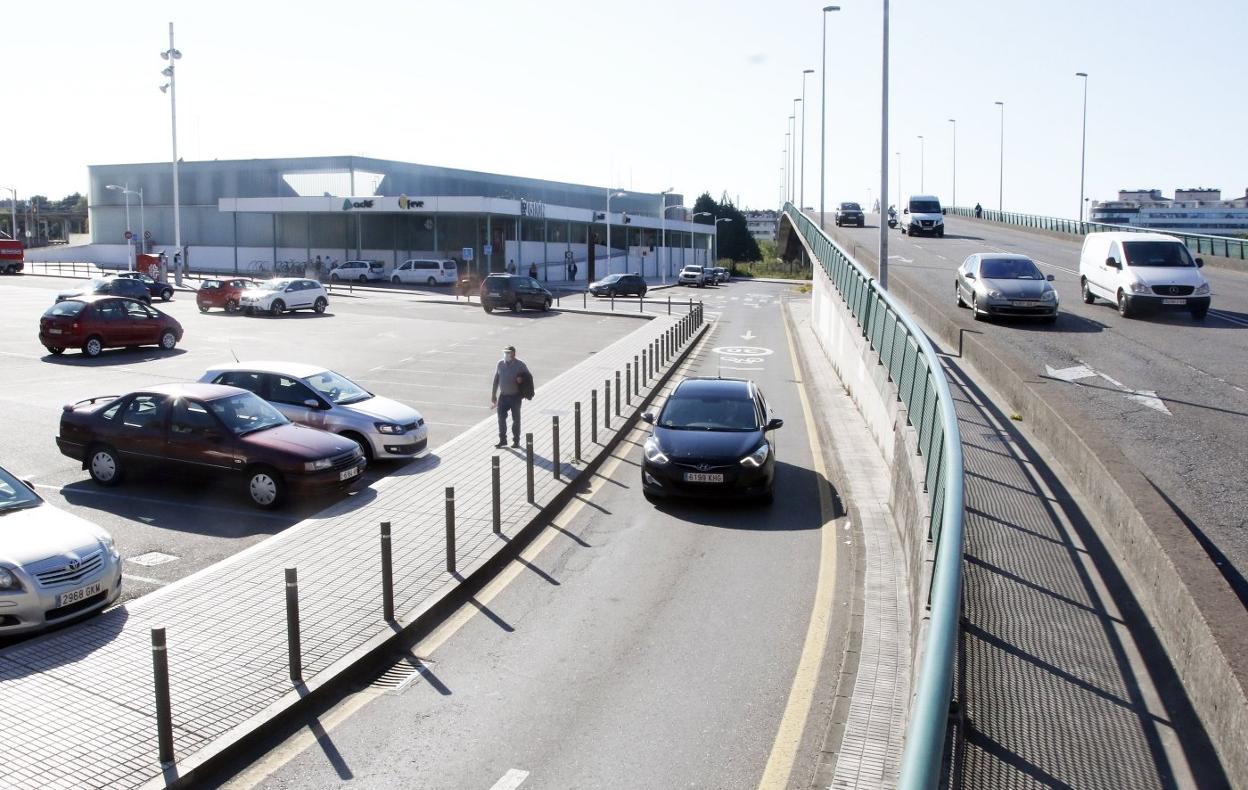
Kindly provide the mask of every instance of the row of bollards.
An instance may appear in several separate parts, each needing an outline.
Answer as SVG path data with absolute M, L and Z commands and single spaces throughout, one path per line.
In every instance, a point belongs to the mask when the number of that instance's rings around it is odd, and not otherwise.
M 630 405 L 634 396 L 640 396 L 642 386 L 648 386 L 660 370 L 693 335 L 704 320 L 703 305 L 690 302 L 689 312 L 625 365 L 623 387 L 619 370 L 614 373 L 614 409 L 617 416 L 621 415 L 621 389 L 624 393 L 623 400 Z M 164 765 L 175 761 L 166 634 L 165 628 L 151 628 L 151 638 L 159 760 Z M 289 674 L 292 683 L 303 684 L 303 676 L 297 567 L 284 568 Z M 387 521 L 380 523 L 380 545 L 383 619 L 387 622 L 395 621 L 392 524 Z M 457 574 L 455 488 L 449 485 L 445 490 L 446 570 L 452 574 Z M 501 536 L 501 481 L 500 458 L 496 454 L 491 459 L 492 530 Z M 533 433 L 525 435 L 526 487 L 528 503 L 535 503 Z M 559 416 L 552 416 L 552 474 L 555 480 L 561 480 Z M 574 403 L 574 460 L 583 461 L 581 440 L 582 422 L 580 401 Z M 590 390 L 590 443 L 598 443 L 598 390 Z M 611 429 L 612 380 L 603 380 L 603 429 Z

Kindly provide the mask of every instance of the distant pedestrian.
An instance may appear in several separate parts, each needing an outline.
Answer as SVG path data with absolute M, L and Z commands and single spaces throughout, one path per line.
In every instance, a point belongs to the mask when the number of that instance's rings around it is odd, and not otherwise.
M 535 262 L 531 262 L 529 269 L 529 277 L 536 279 L 538 275 L 538 269 Z
M 517 270 L 515 263 L 513 258 L 507 265 L 506 269 L 509 274 L 515 274 Z
M 571 279 L 575 281 L 578 273 L 578 266 L 574 261 L 571 265 Z
M 982 206 L 977 202 L 974 208 L 974 211 L 976 218 L 982 218 Z
M 515 346 L 504 347 L 502 359 L 498 362 L 492 386 L 491 406 L 497 410 L 499 440 L 496 447 L 506 447 L 506 425 L 508 412 L 510 412 L 512 427 L 512 446 L 519 448 L 521 428 L 521 405 L 523 397 L 533 397 L 533 386 L 531 374 L 525 363 L 516 358 Z
M 317 255 L 314 262 L 316 275 L 319 280 L 323 274 L 323 268 L 324 264 L 321 256 Z

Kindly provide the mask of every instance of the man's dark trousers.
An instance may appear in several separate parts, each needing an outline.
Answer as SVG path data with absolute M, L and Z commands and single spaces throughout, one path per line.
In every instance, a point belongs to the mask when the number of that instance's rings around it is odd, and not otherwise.
M 519 393 L 512 395 L 499 395 L 497 403 L 497 407 L 499 438 L 499 443 L 504 443 L 506 439 L 506 426 L 507 412 L 511 413 L 513 443 L 518 444 L 520 439 L 520 417 L 522 397 Z

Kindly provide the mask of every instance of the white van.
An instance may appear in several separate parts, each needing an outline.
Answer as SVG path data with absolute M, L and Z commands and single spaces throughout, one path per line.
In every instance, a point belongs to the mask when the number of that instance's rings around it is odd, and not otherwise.
M 416 259 L 409 259 L 393 271 L 391 278 L 391 283 L 421 284 L 430 285 L 449 284 L 454 285 L 457 281 L 457 265 L 454 260 Z
M 929 195 L 912 195 L 903 211 L 903 219 L 900 225 L 902 233 L 914 236 L 923 234 L 943 237 L 945 228 L 943 219 L 944 211 L 937 196 Z
M 1085 237 L 1080 259 L 1080 278 L 1084 303 L 1093 304 L 1098 296 L 1113 302 L 1122 316 L 1130 318 L 1145 310 L 1158 309 L 1186 309 L 1196 321 L 1204 319 L 1211 303 L 1211 285 L 1199 270 L 1204 264 L 1201 258 L 1193 258 L 1181 240 L 1173 236 L 1157 233 L 1106 232 L 1089 234 Z

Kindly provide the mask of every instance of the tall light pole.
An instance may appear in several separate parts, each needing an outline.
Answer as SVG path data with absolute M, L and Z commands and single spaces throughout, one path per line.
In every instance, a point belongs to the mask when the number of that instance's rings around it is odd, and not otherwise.
M 801 98 L 798 97 L 793 100 L 793 115 L 791 116 L 793 124 L 793 144 L 791 154 L 791 196 L 795 202 L 798 196 L 797 189 L 798 182 L 797 171 L 798 109 L 797 105 L 801 102 Z
M 800 175 L 799 202 L 799 209 L 804 208 L 804 187 L 805 165 L 805 131 L 806 103 L 805 99 L 806 93 L 806 77 L 810 74 L 814 73 L 814 69 L 805 69 L 802 73 L 802 118 L 801 141 L 801 159 L 799 171 Z
M 669 188 L 661 192 L 660 200 L 661 238 L 658 255 L 656 257 L 656 268 L 661 268 L 663 264 L 658 259 L 662 257 L 666 249 L 665 238 L 665 220 L 667 207 L 665 203 L 665 196 L 673 192 L 675 188 Z M 666 269 L 662 268 L 662 282 L 666 284 Z M 643 277 L 644 275 L 644 264 L 643 266 Z
M 135 261 L 133 251 L 133 243 L 130 220 L 129 203 L 129 195 L 133 193 L 128 187 L 128 181 L 125 186 L 111 185 L 106 185 L 106 189 L 122 192 L 125 200 L 127 245 L 128 247 L 128 269 L 133 270 Z
M 696 218 L 699 216 L 713 216 L 712 212 L 695 212 L 691 217 L 691 221 L 696 222 Z M 717 224 L 715 228 L 717 234 Z M 696 251 L 695 253 L 695 263 L 696 261 Z M 693 241 L 691 237 L 691 246 Z
M 947 121 L 953 125 L 952 149 L 953 153 L 952 170 L 952 190 L 951 205 L 957 206 L 956 199 L 956 119 L 951 118 Z
M 889 145 L 888 124 L 889 44 L 889 0 L 883 0 L 882 29 L 882 100 L 881 145 L 881 183 L 880 192 L 882 209 L 888 205 L 888 165 L 887 154 Z M 887 222 L 879 221 L 879 232 L 878 258 L 879 266 L 879 287 L 887 291 L 888 243 Z
M 1088 74 L 1083 72 L 1077 72 L 1075 76 L 1083 78 L 1083 115 L 1081 145 L 1081 163 L 1080 186 L 1079 219 L 1082 223 L 1084 216 L 1084 199 L 1085 177 L 1086 153 L 1086 128 L 1087 106 L 1087 92 Z
M 790 169 L 788 164 L 789 160 L 790 141 L 791 134 L 786 131 L 785 138 L 785 148 L 783 149 L 784 161 L 784 193 L 786 202 L 790 200 L 789 179 L 790 173 Z
M 827 15 L 829 12 L 840 11 L 839 6 L 830 5 L 823 8 L 822 21 L 823 36 L 822 57 L 821 92 L 821 131 L 820 154 L 820 228 L 824 227 L 823 220 L 825 209 L 826 157 L 826 65 L 827 59 L 826 26 Z
M 732 218 L 716 218 L 714 221 L 715 225 L 714 248 L 714 259 L 712 266 L 716 265 L 718 261 L 718 224 L 722 222 L 733 222 Z
M 901 152 L 899 151 L 894 153 L 897 159 L 897 200 L 900 201 L 900 197 L 902 193 L 902 167 Z
M 623 191 L 616 191 L 608 190 L 606 205 L 605 219 L 607 226 L 607 269 L 606 274 L 610 274 L 611 260 L 613 253 L 611 242 L 611 228 L 612 226 L 610 212 L 610 202 L 612 198 L 624 196 L 626 193 Z
M 12 193 L 11 212 L 11 235 L 13 240 L 19 240 L 17 228 L 17 216 L 16 212 L 17 194 L 17 190 L 13 187 L 0 187 L 0 189 L 8 190 Z
M 920 161 L 920 170 L 921 178 L 920 193 L 925 193 L 925 144 L 923 135 L 917 135 L 918 139 L 920 142 L 920 152 L 921 156 Z
M 181 265 L 175 268 L 175 283 L 181 286 L 183 270 L 188 268 L 185 254 L 182 249 L 180 229 L 180 189 L 178 171 L 177 136 L 176 129 L 176 61 L 183 56 L 174 46 L 174 24 L 169 22 L 169 49 L 159 54 L 170 64 L 161 73 L 170 79 L 166 86 L 160 87 L 163 93 L 167 86 L 170 99 L 171 117 L 173 182 L 175 253 L 180 259 Z
M 999 155 L 999 193 L 998 210 L 1003 212 L 1003 151 L 1004 129 L 1004 102 L 996 100 L 995 104 L 1001 108 L 1000 113 L 1000 132 Z

